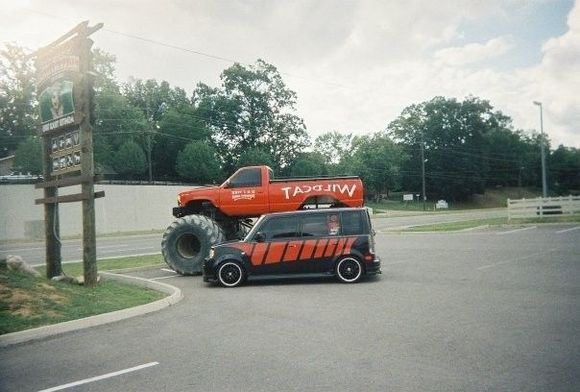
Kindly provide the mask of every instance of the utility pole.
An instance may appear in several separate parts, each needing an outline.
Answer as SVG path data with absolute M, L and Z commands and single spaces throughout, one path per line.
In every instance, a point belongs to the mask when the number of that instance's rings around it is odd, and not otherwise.
M 422 189 L 423 207 L 424 212 L 426 209 L 426 194 L 425 173 L 425 167 L 424 146 L 424 136 L 422 130 L 421 132 L 421 142 L 420 147 L 421 155 L 422 177 Z
M 540 122 L 541 128 L 540 139 L 541 160 L 542 172 L 542 192 L 543 198 L 547 198 L 548 189 L 547 188 L 546 169 L 545 148 L 544 143 L 545 145 L 545 137 L 543 127 L 543 107 L 541 102 L 535 101 L 534 100 L 533 104 L 539 106 L 540 110 Z

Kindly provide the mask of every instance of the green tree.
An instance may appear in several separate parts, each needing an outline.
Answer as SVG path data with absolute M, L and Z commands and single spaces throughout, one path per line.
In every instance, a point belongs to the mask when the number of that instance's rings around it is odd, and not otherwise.
M 211 131 L 206 127 L 204 122 L 197 117 L 195 109 L 189 105 L 182 105 L 181 107 L 168 109 L 160 120 L 152 153 L 154 164 L 154 172 L 156 178 L 172 179 L 178 177 L 175 170 L 178 153 L 182 151 L 189 142 L 196 141 L 203 141 L 210 142 Z
M 224 158 L 226 169 L 231 172 L 237 165 L 241 153 L 251 148 L 258 148 L 269 152 L 275 160 L 275 169 L 279 170 L 289 164 L 309 143 L 304 122 L 295 113 L 296 93 L 286 87 L 276 67 L 258 59 L 256 65 L 247 67 L 236 63 L 222 72 L 221 76 L 222 88 L 212 88 L 200 82 L 195 90 L 193 100 L 201 115 L 213 132 L 213 137 L 219 150 Z
M 216 151 L 209 143 L 202 141 L 193 141 L 188 144 L 183 151 L 178 153 L 176 168 L 177 173 L 183 178 L 200 184 L 207 183 L 214 183 L 220 180 L 223 176 L 220 167 L 216 158 Z
M 274 163 L 275 161 L 270 153 L 259 148 L 251 148 L 241 153 L 237 163 L 237 167 L 260 165 L 264 165 L 272 167 L 276 165 Z
M 382 131 L 371 136 L 367 136 L 355 137 L 353 141 L 353 152 L 351 156 L 346 158 L 348 163 L 349 170 L 360 176 L 364 183 L 366 192 L 370 195 L 378 196 L 384 194 L 388 195 L 388 193 L 400 187 L 400 172 L 407 159 L 406 155 L 403 148 L 395 144 L 387 134 Z
M 14 152 L 19 143 L 23 142 L 30 136 L 35 134 L 38 118 L 36 111 L 37 104 L 36 97 L 34 72 L 31 60 L 27 56 L 27 54 L 23 48 L 13 44 L 5 44 L 4 49 L 0 50 L 0 159 Z
M 314 142 L 313 150 L 323 156 L 327 165 L 338 165 L 341 159 L 347 155 L 351 151 L 353 138 L 352 134 L 343 134 L 336 131 L 331 132 L 327 132 L 317 137 Z
M 489 174 L 488 146 L 484 137 L 494 129 L 510 127 L 510 119 L 500 112 L 495 111 L 489 102 L 475 97 L 469 97 L 461 102 L 453 98 L 435 97 L 430 101 L 405 108 L 400 116 L 388 125 L 389 134 L 404 147 L 410 157 L 409 165 L 405 167 L 405 175 L 403 181 L 404 188 L 413 191 L 421 189 L 421 145 L 424 146 L 426 173 L 427 196 L 432 199 L 441 197 L 450 200 L 463 200 L 475 193 L 483 193 Z
M 323 176 L 328 175 L 328 171 L 326 161 L 326 157 L 317 152 L 301 153 L 294 162 L 290 165 L 289 175 L 293 177 L 303 177 Z
M 34 136 L 30 136 L 23 142 L 19 144 L 17 149 L 16 149 L 14 161 L 14 169 L 25 173 L 29 172 L 33 174 L 42 174 L 42 143 L 39 137 Z
M 551 187 L 556 194 L 565 195 L 572 193 L 578 193 L 580 190 L 580 149 L 561 145 L 550 155 L 548 167 L 552 181 Z
M 114 155 L 113 160 L 113 166 L 116 172 L 124 178 L 131 179 L 139 178 L 147 169 L 147 164 L 144 152 L 138 144 L 132 140 L 129 140 L 122 144 L 119 149 Z
M 105 88 L 95 96 L 96 103 L 94 133 L 93 131 L 94 149 L 94 159 L 100 171 L 110 167 L 116 151 L 129 140 L 139 140 L 142 147 L 147 137 L 148 127 L 146 119 L 141 111 L 129 103 L 125 97 L 111 89 Z

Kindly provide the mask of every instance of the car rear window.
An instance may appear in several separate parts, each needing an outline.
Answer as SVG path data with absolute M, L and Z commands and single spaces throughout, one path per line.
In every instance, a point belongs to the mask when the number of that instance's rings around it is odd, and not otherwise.
M 363 211 L 357 210 L 359 211 L 344 211 L 341 213 L 342 231 L 342 235 L 358 235 L 365 234 L 366 230 L 366 227 L 364 219 Z

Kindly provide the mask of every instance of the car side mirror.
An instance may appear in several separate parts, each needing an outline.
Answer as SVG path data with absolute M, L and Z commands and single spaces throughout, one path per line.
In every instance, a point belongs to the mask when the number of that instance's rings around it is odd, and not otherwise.
M 259 232 L 255 234 L 254 240 L 257 242 L 264 242 L 266 238 L 266 236 L 263 232 Z

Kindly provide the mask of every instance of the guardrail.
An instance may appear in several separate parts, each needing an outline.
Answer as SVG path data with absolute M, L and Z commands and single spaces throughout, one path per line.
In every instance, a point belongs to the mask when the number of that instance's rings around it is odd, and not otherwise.
M 580 214 L 580 196 L 571 196 L 558 197 L 527 199 L 507 200 L 508 214 L 508 220 L 515 218 L 531 218 L 561 215 L 569 215 Z

